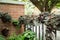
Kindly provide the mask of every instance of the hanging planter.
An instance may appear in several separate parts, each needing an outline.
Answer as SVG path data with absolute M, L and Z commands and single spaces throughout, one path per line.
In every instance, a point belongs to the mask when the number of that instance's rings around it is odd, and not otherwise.
M 3 36 L 7 37 L 9 33 L 9 29 L 6 28 L 2 30 L 1 33 Z
M 18 26 L 19 22 L 17 20 L 13 20 L 12 22 L 13 26 Z
M 25 24 L 25 20 L 23 16 L 20 16 L 18 20 L 19 22 L 19 24 Z
M 20 28 L 20 25 L 18 20 L 13 20 L 12 22 L 13 26 L 17 27 L 15 28 Z
M 4 13 L 4 15 L 3 13 L 1 19 L 3 23 L 5 23 L 9 22 L 10 24 L 11 20 L 11 17 L 8 13 Z

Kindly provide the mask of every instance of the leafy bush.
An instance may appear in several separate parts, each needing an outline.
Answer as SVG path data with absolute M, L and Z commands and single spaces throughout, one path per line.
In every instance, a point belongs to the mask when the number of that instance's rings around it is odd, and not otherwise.
M 27 30 L 27 31 L 22 34 L 22 35 L 24 38 L 24 40 L 34 40 L 32 39 L 36 38 L 36 34 L 33 32 L 29 30 Z

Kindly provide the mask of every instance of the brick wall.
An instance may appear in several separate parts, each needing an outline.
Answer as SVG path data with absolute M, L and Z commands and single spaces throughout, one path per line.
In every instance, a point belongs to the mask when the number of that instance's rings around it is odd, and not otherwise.
M 24 15 L 24 5 L 22 4 L 19 5 L 19 4 L 14 5 L 16 4 L 0 4 L 0 12 L 8 12 L 12 17 L 13 18 L 18 19 L 20 17 L 18 16 Z
M 1 4 L 0 2 L 0 12 L 5 12 L 3 13 L 7 12 L 11 15 L 13 19 L 18 19 L 20 17 L 18 16 L 24 15 L 24 5 L 22 4 L 18 5 L 20 4 Z M 0 33 L 1 35 L 1 30 L 5 29 L 3 28 L 7 28 L 11 31 L 9 31 L 9 35 L 11 35 L 15 32 L 18 34 L 22 33 L 23 31 L 24 33 L 24 26 L 22 27 L 18 30 L 16 30 L 16 29 L 10 22 L 9 24 L 3 23 L 0 19 Z

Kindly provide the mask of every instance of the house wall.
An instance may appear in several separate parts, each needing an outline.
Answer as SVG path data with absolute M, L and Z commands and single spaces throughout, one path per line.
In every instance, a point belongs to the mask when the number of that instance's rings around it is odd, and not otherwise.
M 5 13 L 6 12 L 10 14 L 13 20 L 14 19 L 18 19 L 19 17 L 24 15 L 24 5 L 22 4 L 12 4 L 4 3 L 0 3 L 0 12 L 4 12 Z M 7 23 L 3 23 L 0 19 L 0 33 L 1 35 L 1 30 L 5 29 L 3 28 L 8 28 L 9 30 L 9 35 L 13 35 L 11 34 L 15 33 L 19 34 L 24 32 L 24 26 L 22 26 L 19 30 L 15 29 L 17 28 L 15 27 L 10 23 L 9 24 Z
M 9 13 L 12 17 L 12 18 L 16 19 L 20 18 L 18 17 L 24 15 L 24 5 L 15 4 L 17 5 L 13 4 L 0 4 L 0 12 L 5 12 Z

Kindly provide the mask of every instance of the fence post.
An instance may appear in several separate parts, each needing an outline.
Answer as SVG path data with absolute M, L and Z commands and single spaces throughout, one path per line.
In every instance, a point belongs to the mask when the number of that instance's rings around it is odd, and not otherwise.
M 55 30 L 55 40 L 56 40 L 56 38 L 57 32 L 55 28 Z
M 35 29 L 36 34 L 37 34 L 37 25 Z M 36 36 L 37 36 L 38 35 L 36 35 Z
M 39 27 L 39 40 L 40 40 L 40 25 Z
M 42 22 L 42 40 L 44 40 L 44 24 Z

